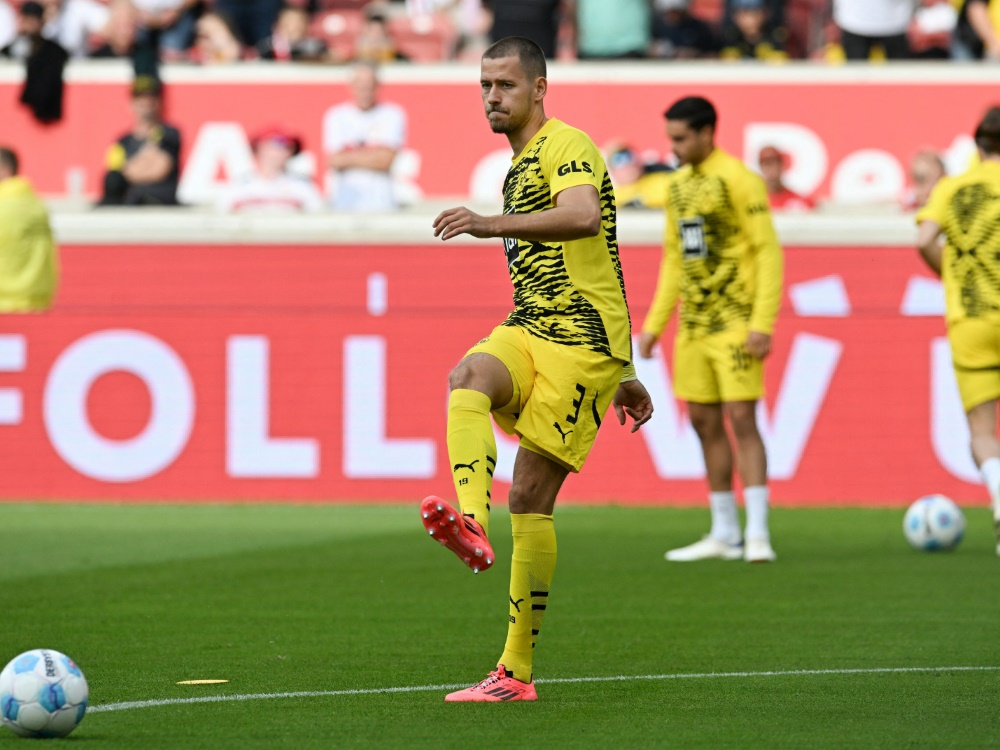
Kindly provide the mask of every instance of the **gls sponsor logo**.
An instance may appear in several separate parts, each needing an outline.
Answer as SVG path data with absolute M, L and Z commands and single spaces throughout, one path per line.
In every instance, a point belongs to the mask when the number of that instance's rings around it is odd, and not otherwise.
M 578 166 L 577 162 L 574 160 L 562 165 L 557 169 L 557 174 L 561 177 L 571 173 L 578 173 L 583 172 L 593 174 L 592 166 L 587 162 L 581 162 L 582 166 Z

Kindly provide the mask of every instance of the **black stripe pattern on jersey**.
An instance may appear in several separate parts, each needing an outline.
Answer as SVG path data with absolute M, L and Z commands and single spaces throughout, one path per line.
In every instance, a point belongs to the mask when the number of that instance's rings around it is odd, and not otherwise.
M 540 338 L 556 343 L 584 348 L 611 356 L 608 336 L 599 312 L 574 286 L 569 276 L 561 243 L 505 239 L 504 246 L 511 280 L 514 287 L 514 308 L 503 325 L 520 327 Z M 543 136 L 509 169 L 503 188 L 505 214 L 536 213 L 553 207 L 550 184 L 541 166 L 540 154 L 548 136 Z M 609 248 L 615 261 L 618 257 L 617 244 L 612 233 L 609 237 Z M 613 191 L 609 179 L 605 178 L 610 198 L 610 217 L 614 217 Z M 615 266 L 620 282 L 624 286 L 619 263 Z
M 958 188 L 948 204 L 952 219 L 948 234 L 948 242 L 951 247 L 949 272 L 958 284 L 960 303 L 967 317 L 980 317 L 1000 311 L 1000 193 L 989 183 L 977 182 Z

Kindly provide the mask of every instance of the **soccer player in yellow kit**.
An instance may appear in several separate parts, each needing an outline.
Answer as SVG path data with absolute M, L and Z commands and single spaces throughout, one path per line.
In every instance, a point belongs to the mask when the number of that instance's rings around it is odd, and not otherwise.
M 586 134 L 546 115 L 542 104 L 547 90 L 545 59 L 539 47 L 528 39 L 510 36 L 493 44 L 482 56 L 481 94 L 492 131 L 506 135 L 515 154 L 503 190 L 504 214 L 483 217 L 463 207 L 446 210 L 434 220 L 434 234 L 445 241 L 463 235 L 501 238 L 514 291 L 514 309 L 506 320 L 470 350 L 450 375 L 447 442 L 461 514 L 437 496 L 426 498 L 420 507 L 424 525 L 430 533 L 477 573 L 493 564 L 493 554 L 488 540 L 489 504 L 496 449 L 490 413 L 502 429 L 521 438 L 509 494 L 513 538 L 508 635 L 498 666 L 481 682 L 445 697 L 450 702 L 487 702 L 537 699 L 532 676 L 533 649 L 547 605 L 557 552 L 553 513 L 556 496 L 567 474 L 581 469 L 609 404 L 614 404 L 620 424 L 633 417 L 633 432 L 649 419 L 654 408 L 631 363 L 630 323 L 617 244 L 614 192 L 600 152 Z
M 1000 442 L 997 438 L 997 407 L 1000 400 L 1000 106 L 988 111 L 974 133 L 980 162 L 961 176 L 941 179 L 933 190 L 926 206 L 917 213 L 919 251 L 928 266 L 942 278 L 945 292 L 947 328 L 956 379 L 967 416 L 971 439 L 971 451 L 990 496 L 997 539 L 997 552 L 1000 556 Z M 946 240 L 943 248 L 938 240 L 942 232 Z
M 690 420 L 701 442 L 708 480 L 712 525 L 708 535 L 694 544 L 665 553 L 668 561 L 690 561 L 713 558 L 765 563 L 776 559 L 769 536 L 766 452 L 756 424 L 756 404 L 763 394 L 762 362 L 771 350 L 771 336 L 781 299 L 783 265 L 782 252 L 773 228 L 764 181 L 738 160 L 715 146 L 717 115 L 712 103 L 701 97 L 688 97 L 675 102 L 665 113 L 668 137 L 682 167 L 670 176 L 667 191 L 667 222 L 664 253 L 658 286 L 640 338 L 640 355 L 648 359 L 680 299 L 680 318 L 674 352 L 674 390 L 678 398 L 687 401 Z M 741 533 L 733 486 L 733 451 L 723 422 L 727 417 L 734 433 L 746 509 L 746 539 Z
M 27 180 L 19 175 L 19 161 L 15 151 L 0 146 L 0 313 L 42 312 L 52 305 L 59 278 L 58 250 L 51 231 L 48 211 Z

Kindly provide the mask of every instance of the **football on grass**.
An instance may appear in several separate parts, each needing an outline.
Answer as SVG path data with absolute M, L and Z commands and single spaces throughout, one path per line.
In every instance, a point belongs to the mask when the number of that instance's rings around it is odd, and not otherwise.
M 942 495 L 929 495 L 919 499 L 910 506 L 905 515 L 903 525 L 905 535 L 909 543 L 916 549 L 930 551 L 954 549 L 963 538 L 965 527 L 965 518 L 959 507 L 950 499 Z
M 19 736 L 41 738 L 64 737 L 74 730 L 82 720 L 86 710 L 89 691 L 85 677 L 73 660 L 58 651 L 47 649 L 35 649 L 21 654 L 10 661 L 0 674 L 0 714 L 3 724 Z

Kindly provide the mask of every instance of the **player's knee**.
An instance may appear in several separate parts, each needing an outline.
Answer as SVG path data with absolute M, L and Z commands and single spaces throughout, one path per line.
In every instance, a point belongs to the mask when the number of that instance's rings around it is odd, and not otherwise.
M 702 441 L 709 440 L 718 436 L 724 434 L 724 426 L 720 414 L 713 411 L 691 410 L 689 416 L 692 426 L 696 433 Z
M 465 389 L 471 388 L 475 381 L 474 372 L 467 362 L 463 360 L 449 373 L 449 386 L 450 390 Z
M 731 421 L 734 437 L 739 441 L 743 441 L 756 439 L 759 434 L 755 418 L 751 415 L 742 415 L 738 418 L 732 419 Z
M 508 505 L 511 514 L 539 513 L 548 513 L 548 506 L 543 496 L 542 488 L 532 483 L 522 483 L 521 486 L 512 486 L 508 494 Z

